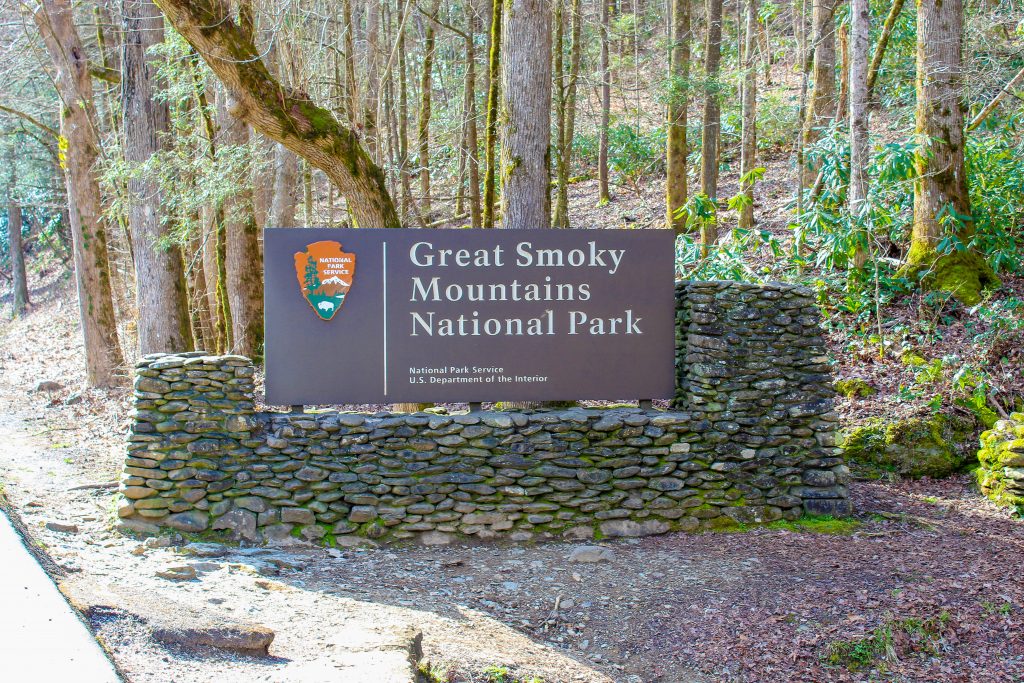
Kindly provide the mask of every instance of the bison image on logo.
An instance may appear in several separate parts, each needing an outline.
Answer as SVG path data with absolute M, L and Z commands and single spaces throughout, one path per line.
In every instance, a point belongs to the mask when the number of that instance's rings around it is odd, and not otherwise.
M 302 294 L 317 315 L 324 320 L 331 320 L 342 306 L 352 284 L 355 270 L 355 254 L 342 251 L 342 245 L 334 241 L 320 241 L 308 245 L 306 251 L 294 254 L 296 274 Z

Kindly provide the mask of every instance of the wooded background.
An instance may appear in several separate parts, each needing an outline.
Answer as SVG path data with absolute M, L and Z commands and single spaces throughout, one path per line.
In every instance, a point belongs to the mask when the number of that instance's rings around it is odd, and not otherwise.
M 916 5 L 862 0 L 668 0 L 356 0 L 326 1 L 124 0 L 114 3 L 4 0 L 0 6 L 0 155 L 5 160 L 2 275 L 12 283 L 15 315 L 29 306 L 25 261 L 74 264 L 90 384 L 103 387 L 125 381 L 124 361 L 151 352 L 201 348 L 260 357 L 262 346 L 261 228 L 269 226 L 556 228 L 619 227 L 675 229 L 680 276 L 821 283 L 824 301 L 838 296 L 861 329 L 886 337 L 885 306 L 907 293 L 937 291 L 972 306 L 1006 274 L 1019 270 L 1024 182 L 1020 100 L 1014 91 L 1024 78 L 1023 9 L 1009 1 L 920 0 Z

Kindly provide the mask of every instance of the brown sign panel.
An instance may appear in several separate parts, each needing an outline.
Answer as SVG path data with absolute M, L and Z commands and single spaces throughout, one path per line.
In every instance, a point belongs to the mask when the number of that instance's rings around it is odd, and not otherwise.
M 530 230 L 300 229 L 266 229 L 264 239 L 265 264 L 266 400 L 273 405 L 362 403 L 671 398 L 674 385 L 674 244 L 672 230 Z

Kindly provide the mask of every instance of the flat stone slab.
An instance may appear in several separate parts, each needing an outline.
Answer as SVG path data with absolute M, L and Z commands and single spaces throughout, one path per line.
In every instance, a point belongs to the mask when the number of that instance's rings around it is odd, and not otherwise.
M 65 600 L 47 574 L 23 545 L 22 540 L 4 513 L 0 511 L 0 556 L 3 560 L 2 580 L 0 584 L 0 603 L 3 607 L 3 617 L 0 621 L 0 657 L 5 675 L 11 675 L 11 680 L 58 681 L 74 681 L 78 683 L 116 683 L 122 680 L 80 617 Z

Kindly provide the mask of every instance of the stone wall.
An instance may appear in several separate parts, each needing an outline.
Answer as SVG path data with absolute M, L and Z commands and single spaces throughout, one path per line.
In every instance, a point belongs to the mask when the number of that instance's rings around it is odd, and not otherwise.
M 992 429 L 981 434 L 981 448 L 978 453 L 979 467 L 976 473 L 981 490 L 991 499 L 998 504 L 1015 508 L 1020 514 L 1024 514 L 1024 413 L 1012 413 L 1010 419 L 998 420 Z
M 128 527 L 150 530 L 163 526 L 191 532 L 222 530 L 243 540 L 287 542 L 294 538 L 341 543 L 370 538 L 444 543 L 463 536 L 514 540 L 635 536 L 678 530 L 716 529 L 799 517 L 806 512 L 844 514 L 850 510 L 845 485 L 849 475 L 834 445 L 835 417 L 831 410 L 830 384 L 815 309 L 808 290 L 784 286 L 694 282 L 678 284 L 678 389 L 672 412 L 626 408 L 456 414 L 255 413 L 252 366 L 248 358 L 197 353 L 146 356 L 136 366 L 135 403 L 118 513 Z

